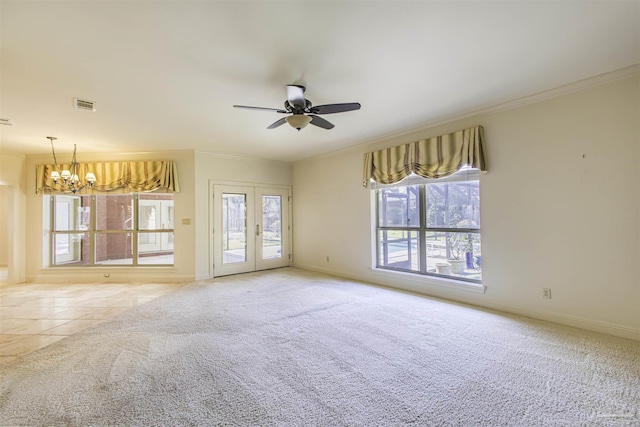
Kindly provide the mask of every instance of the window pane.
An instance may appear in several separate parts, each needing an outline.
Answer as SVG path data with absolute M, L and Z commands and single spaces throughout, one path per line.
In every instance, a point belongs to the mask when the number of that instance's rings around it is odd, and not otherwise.
M 467 228 L 480 229 L 480 222 L 479 181 L 467 181 L 465 182 L 433 183 L 427 184 L 426 188 L 427 210 L 427 228 Z
M 426 232 L 426 240 L 427 272 L 439 274 L 451 277 L 457 277 L 478 280 L 482 280 L 482 265 L 480 233 Z
M 174 232 L 140 232 L 138 235 L 138 264 L 173 264 L 174 260 L 174 254 L 173 250 L 174 246 Z
M 84 233 L 67 233 L 63 234 L 52 234 L 54 247 L 53 256 L 53 265 L 84 265 L 89 263 L 89 248 L 88 244 L 89 240 L 88 234 Z
M 52 265 L 107 265 L 158 264 L 173 265 L 173 260 L 174 194 L 145 194 L 135 194 L 100 195 L 68 195 L 52 196 L 53 204 L 47 204 L 44 212 L 46 217 L 45 228 L 49 226 L 52 214 L 53 231 L 50 239 L 46 243 L 46 255 L 52 254 Z M 134 230 L 136 223 L 133 216 L 136 200 L 139 204 L 137 221 L 140 232 Z M 138 241 L 138 261 L 133 259 L 133 241 Z M 91 252 L 90 242 L 95 244 Z M 79 232 L 87 230 L 87 235 Z M 54 206 L 51 212 L 48 206 Z M 89 258 L 93 252 L 94 259 Z
M 246 262 L 247 258 L 246 247 L 247 230 L 246 229 L 246 202 L 244 194 L 223 194 L 222 203 L 223 225 L 223 263 L 227 264 L 241 262 Z
M 88 230 L 90 225 L 90 200 L 89 196 L 54 196 L 54 231 Z
M 419 245 L 418 238 L 419 234 L 417 231 L 399 230 L 380 230 L 378 233 L 379 266 L 407 270 L 420 271 L 419 262 Z
M 133 263 L 133 244 L 132 233 L 124 232 L 119 233 L 95 233 L 95 264 L 104 265 L 129 265 Z
M 96 230 L 131 230 L 133 227 L 133 194 L 124 194 L 122 195 L 96 195 Z
M 386 227 L 419 227 L 419 185 L 386 188 L 378 191 L 379 203 L 379 226 Z
M 153 230 L 174 229 L 174 203 L 172 194 L 140 194 L 138 198 L 138 218 L 139 230 Z
M 263 259 L 273 259 L 282 257 L 282 247 L 281 200 L 281 196 L 267 195 L 262 195 L 262 224 L 263 230 L 262 237 L 263 247 L 262 249 Z

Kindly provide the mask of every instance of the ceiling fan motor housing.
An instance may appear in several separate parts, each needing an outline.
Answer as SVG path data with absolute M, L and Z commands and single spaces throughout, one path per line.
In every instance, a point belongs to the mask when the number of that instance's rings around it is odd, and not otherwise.
M 288 111 L 294 114 L 298 114 L 309 113 L 311 112 L 312 104 L 308 99 L 305 99 L 305 105 L 303 106 L 296 105 L 287 100 L 284 102 L 285 108 Z

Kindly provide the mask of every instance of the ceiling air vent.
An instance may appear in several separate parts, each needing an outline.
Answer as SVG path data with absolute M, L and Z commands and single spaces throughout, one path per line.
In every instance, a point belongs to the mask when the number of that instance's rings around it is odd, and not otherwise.
M 96 103 L 92 101 L 84 100 L 78 98 L 74 98 L 73 100 L 75 108 L 92 111 L 96 111 L 95 105 Z
M 11 119 L 4 118 L 0 118 L 0 125 L 6 125 L 10 126 L 14 124 L 13 123 Z

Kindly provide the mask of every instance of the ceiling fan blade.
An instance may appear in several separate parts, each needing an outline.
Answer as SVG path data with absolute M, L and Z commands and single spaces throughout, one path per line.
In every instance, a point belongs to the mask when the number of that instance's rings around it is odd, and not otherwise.
M 288 101 L 291 105 L 303 108 L 305 107 L 306 103 L 304 95 L 305 90 L 305 86 L 295 85 L 287 85 L 287 97 Z
M 286 122 L 286 117 L 278 120 L 266 128 L 269 129 L 273 129 L 278 127 L 282 125 Z
M 311 124 L 328 130 L 334 128 L 335 126 L 331 123 L 323 118 L 322 118 L 318 116 L 309 114 L 309 115 L 312 119 L 310 123 Z
M 343 103 L 339 104 L 330 104 L 315 106 L 311 107 L 311 112 L 315 114 L 329 114 L 343 112 L 352 111 L 360 109 L 361 105 L 358 103 Z
M 234 108 L 240 108 L 256 110 L 271 111 L 275 111 L 279 113 L 288 113 L 287 111 L 280 109 L 269 108 L 263 107 L 246 106 L 240 105 L 233 105 Z

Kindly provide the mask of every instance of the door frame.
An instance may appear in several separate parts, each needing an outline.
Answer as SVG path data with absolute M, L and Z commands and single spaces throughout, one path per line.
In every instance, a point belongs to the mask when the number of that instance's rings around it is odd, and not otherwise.
M 288 233 L 287 242 L 289 249 L 288 266 L 293 265 L 293 252 L 292 199 L 292 186 L 288 185 L 272 184 L 236 181 L 214 180 L 209 180 L 208 193 L 209 221 L 208 235 L 209 257 L 209 278 L 215 278 L 214 255 L 214 186 L 218 185 L 225 186 L 252 187 L 256 189 L 272 188 L 277 189 L 286 190 L 288 197 L 287 210 L 288 216 L 288 220 L 286 225 Z

